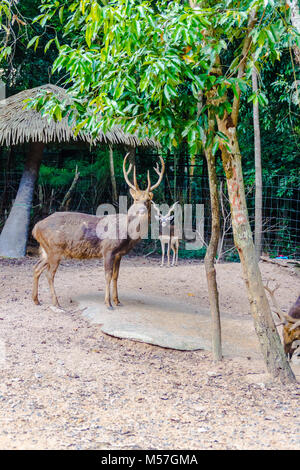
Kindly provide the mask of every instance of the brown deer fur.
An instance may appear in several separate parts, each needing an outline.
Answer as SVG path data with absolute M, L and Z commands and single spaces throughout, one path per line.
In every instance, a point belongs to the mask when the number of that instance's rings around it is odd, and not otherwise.
M 264 287 L 270 295 L 274 307 L 274 311 L 278 316 L 281 320 L 283 327 L 283 334 L 284 350 L 287 356 L 291 358 L 294 352 L 298 348 L 298 344 L 300 340 L 300 294 L 296 301 L 292 306 L 287 314 L 282 311 L 277 301 L 274 292 L 281 286 L 277 285 L 272 289 L 268 286 L 269 280 Z
M 110 292 L 110 284 L 113 279 L 113 300 L 116 305 L 121 305 L 118 296 L 117 283 L 121 258 L 126 254 L 139 242 L 140 238 L 132 238 L 128 232 L 125 238 L 121 238 L 119 234 L 124 233 L 119 230 L 123 224 L 129 225 L 133 221 L 140 227 L 144 222 L 148 223 L 150 212 L 150 206 L 153 195 L 152 191 L 160 184 L 164 171 L 164 160 L 160 157 L 162 168 L 160 172 L 158 166 L 154 169 L 159 176 L 158 182 L 151 186 L 150 177 L 148 171 L 148 186 L 145 191 L 139 190 L 136 179 L 136 172 L 134 166 L 134 185 L 129 181 L 128 176 L 132 168 L 131 163 L 127 172 L 125 168 L 128 153 L 123 161 L 123 170 L 125 179 L 130 188 L 130 193 L 133 198 L 134 203 L 129 210 L 128 215 L 123 214 L 100 217 L 81 213 L 69 212 L 58 212 L 37 223 L 33 229 L 33 235 L 40 245 L 40 258 L 34 269 L 34 280 L 32 297 L 34 302 L 39 306 L 38 293 L 39 276 L 46 270 L 53 303 L 55 307 L 59 305 L 54 286 L 54 277 L 61 260 L 65 258 L 84 259 L 103 258 L 106 284 L 105 303 L 108 308 L 112 308 Z M 99 238 L 97 231 L 97 225 L 102 219 L 110 217 L 116 227 L 117 239 Z
M 296 348 L 293 347 L 294 341 L 300 340 L 300 324 L 294 328 L 295 324 L 294 322 L 288 322 L 283 328 L 283 336 L 285 353 L 291 358 Z M 298 320 L 300 323 L 300 295 L 294 304 L 293 304 L 288 313 L 288 317 Z

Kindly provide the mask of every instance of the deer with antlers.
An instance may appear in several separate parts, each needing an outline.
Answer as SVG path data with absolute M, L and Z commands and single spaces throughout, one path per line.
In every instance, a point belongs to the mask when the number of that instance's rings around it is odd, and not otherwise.
M 161 243 L 162 254 L 161 267 L 164 265 L 165 245 L 167 245 L 167 257 L 168 261 L 167 266 L 170 267 L 170 248 L 173 252 L 172 266 L 178 266 L 179 237 L 175 230 L 175 226 L 170 222 L 174 219 L 174 215 L 170 215 L 175 209 L 175 208 L 178 203 L 178 201 L 173 204 L 166 215 L 162 215 L 162 214 L 158 206 L 152 201 L 151 202 L 156 212 L 155 218 L 159 223 L 159 239 Z
M 56 212 L 35 225 L 32 232 L 34 237 L 40 244 L 40 258 L 34 269 L 34 280 L 32 297 L 34 302 L 39 306 L 38 293 L 38 284 L 41 273 L 45 270 L 48 280 L 54 306 L 59 306 L 54 286 L 54 277 L 60 262 L 63 258 L 82 259 L 103 258 L 106 284 L 105 295 L 105 305 L 112 310 L 110 290 L 111 279 L 113 282 L 113 300 L 116 305 L 121 305 L 118 296 L 117 284 L 121 259 L 126 254 L 138 243 L 141 238 L 142 227 L 148 227 L 150 216 L 151 201 L 153 197 L 152 191 L 158 187 L 161 182 L 164 173 L 165 165 L 161 156 L 159 157 L 161 162 L 161 171 L 158 164 L 154 169 L 158 175 L 158 181 L 152 186 L 148 170 L 147 176 L 148 184 L 146 190 L 141 190 L 138 186 L 136 175 L 136 169 L 134 165 L 133 178 L 133 185 L 128 178 L 132 168 L 132 163 L 126 171 L 127 153 L 123 162 L 123 172 L 125 180 L 130 189 L 130 193 L 134 201 L 127 214 L 109 215 L 101 217 L 87 214 L 71 212 Z M 105 235 L 105 230 L 99 229 L 105 225 L 111 226 L 109 233 L 115 233 L 114 237 Z M 130 226 L 135 228 L 130 230 Z
M 281 321 L 279 325 L 283 325 L 283 334 L 284 348 L 285 352 L 289 359 L 291 359 L 295 351 L 300 345 L 300 294 L 295 303 L 291 307 L 288 313 L 283 312 L 278 303 L 274 294 L 275 292 L 280 286 L 276 285 L 274 289 L 272 289 L 268 286 L 268 282 L 264 287 L 270 295 L 273 305 L 273 311 L 277 314 Z

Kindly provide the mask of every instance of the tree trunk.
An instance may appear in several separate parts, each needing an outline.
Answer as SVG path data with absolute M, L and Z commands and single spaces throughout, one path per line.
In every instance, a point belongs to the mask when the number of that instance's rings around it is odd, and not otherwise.
M 4 100 L 6 97 L 6 86 L 2 79 L 0 77 L 0 101 Z
M 110 173 L 112 189 L 112 196 L 113 202 L 115 205 L 118 201 L 118 197 L 116 181 L 115 175 L 114 164 L 113 149 L 111 145 L 109 147 L 109 153 L 110 169 Z
M 129 163 L 131 163 L 133 167 L 136 165 L 136 149 L 134 147 L 130 146 L 126 146 L 126 153 L 129 153 Z
M 254 136 L 255 169 L 255 244 L 256 256 L 259 261 L 262 249 L 262 177 L 261 154 L 261 140 L 260 135 L 259 112 L 259 106 L 257 101 L 253 103 L 253 114 Z M 252 73 L 252 89 L 253 93 L 256 93 L 258 89 L 257 78 L 257 72 L 254 66 Z
M 297 31 L 299 34 L 300 32 L 300 19 L 299 4 L 299 0 L 287 0 L 287 4 L 289 5 L 290 9 L 291 18 L 291 22 L 293 26 Z M 300 64 L 300 50 L 298 46 L 294 44 L 293 50 L 294 48 L 294 53 L 296 62 L 299 66 Z
M 32 202 L 34 188 L 42 158 L 44 146 L 45 145 L 39 142 L 37 143 L 31 143 L 29 147 L 29 151 L 23 174 L 20 183 L 16 198 L 8 218 L 2 231 L 0 237 L 0 256 L 15 258 L 25 256 L 30 219 L 30 213 Z
M 204 174 L 207 171 L 209 182 L 211 215 L 212 219 L 211 224 L 211 235 L 210 240 L 205 257 L 205 266 L 210 306 L 210 311 L 212 319 L 212 348 L 213 360 L 218 361 L 222 359 L 221 326 L 219 304 L 219 297 L 216 277 L 215 262 L 220 236 L 220 213 L 216 171 L 215 158 L 212 151 L 213 143 L 206 149 L 204 147 L 204 152 L 202 178 L 202 199 L 205 203 L 204 184 Z M 215 117 L 210 110 L 208 113 L 208 130 L 207 134 L 214 131 L 215 127 Z M 206 95 L 207 103 L 213 105 L 216 103 L 216 89 L 212 88 Z M 199 118 L 200 113 L 203 103 L 203 92 L 199 92 L 197 117 Z M 190 7 L 195 8 L 198 2 L 189 0 Z M 211 73 L 221 73 L 217 66 Z
M 221 328 L 219 304 L 219 297 L 216 276 L 215 262 L 220 236 L 220 214 L 218 190 L 217 184 L 216 165 L 215 157 L 212 150 L 213 146 L 213 142 L 206 148 L 204 147 L 204 152 L 207 165 L 207 170 L 209 183 L 210 195 L 211 223 L 211 234 L 205 257 L 205 266 L 208 290 L 209 296 L 210 310 L 212 322 L 212 353 L 214 361 L 220 361 L 222 357 Z M 215 117 L 210 109 L 208 115 L 208 134 L 213 133 L 215 129 Z M 206 95 L 207 104 L 214 103 L 216 91 L 213 87 Z
M 264 288 L 257 260 L 249 222 L 243 180 L 240 149 L 239 148 L 236 129 L 232 124 L 232 120 L 230 116 L 224 116 L 224 119 L 217 118 L 219 130 L 225 134 L 228 138 L 229 151 L 226 146 L 222 144 L 222 155 L 223 165 L 227 180 L 228 191 L 231 209 L 233 231 L 235 244 L 239 254 L 249 298 L 251 313 L 253 317 L 256 331 L 267 368 L 270 373 L 273 377 L 278 378 L 284 383 L 288 383 L 295 382 L 295 377 L 291 369 L 285 354 L 274 322 Z M 246 334 L 241 331 L 240 334 Z
M 205 257 L 205 266 L 208 289 L 210 306 L 210 311 L 212 319 L 212 346 L 213 360 L 218 361 L 222 359 L 221 326 L 219 304 L 219 297 L 216 276 L 215 261 L 220 235 L 220 217 L 216 170 L 215 163 L 215 157 L 213 156 L 211 147 L 205 151 L 205 153 L 207 160 L 210 192 L 211 214 L 212 219 L 211 226 L 211 235 L 210 240 Z
M 189 186 L 188 197 L 188 201 L 190 204 L 192 200 L 193 182 L 193 178 L 195 169 L 196 159 L 196 155 L 194 154 L 192 154 L 190 163 L 189 168 Z
M 78 172 L 78 166 L 76 165 L 75 173 L 74 178 L 69 189 L 65 195 L 61 204 L 60 205 L 58 210 L 61 211 L 68 211 L 69 206 L 71 201 L 71 197 L 73 192 L 75 188 L 80 175 L 80 172 Z M 52 193 L 51 196 L 50 202 L 52 202 Z M 51 204 L 49 208 L 50 210 L 51 208 Z

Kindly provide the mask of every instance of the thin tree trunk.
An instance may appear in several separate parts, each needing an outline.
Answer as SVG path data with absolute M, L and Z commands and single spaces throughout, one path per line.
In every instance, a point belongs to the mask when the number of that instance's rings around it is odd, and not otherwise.
M 61 204 L 58 210 L 61 211 L 67 211 L 70 204 L 72 192 L 74 191 L 76 185 L 80 175 L 80 172 L 78 172 L 78 168 L 76 164 L 76 166 L 74 178 L 71 185 L 69 189 L 65 195 Z
M 262 249 L 262 176 L 261 153 L 261 139 L 260 135 L 259 112 L 259 106 L 257 101 L 253 103 L 253 114 L 254 136 L 255 169 L 255 244 L 256 256 L 259 261 L 261 255 Z M 258 89 L 257 78 L 257 72 L 254 66 L 252 73 L 252 89 L 253 93 L 256 93 Z
M 136 164 L 136 149 L 134 147 L 130 146 L 126 146 L 126 153 L 129 153 L 129 163 L 131 163 L 133 168 Z
M 193 179 L 195 168 L 196 156 L 194 153 L 191 157 L 191 159 L 189 167 L 189 188 L 188 197 L 188 201 L 190 204 L 192 199 L 193 183 Z
M 110 169 L 110 173 L 112 189 L 112 194 L 113 202 L 115 205 L 118 201 L 118 197 L 116 181 L 115 174 L 114 165 L 113 148 L 110 144 L 109 149 L 109 153 Z
M 295 377 L 291 369 L 283 349 L 279 335 L 276 328 L 265 292 L 257 260 L 249 222 L 244 187 L 241 160 L 241 156 L 237 136 L 236 129 L 232 124 L 232 118 L 226 115 L 223 119 L 217 118 L 219 130 L 225 134 L 228 138 L 229 151 L 225 145 L 222 146 L 222 155 L 223 165 L 227 180 L 228 192 L 230 201 L 234 239 L 235 245 L 239 253 L 250 304 L 251 313 L 253 317 L 255 329 L 258 337 L 262 353 L 268 370 L 272 376 L 278 378 L 284 383 L 288 383 L 295 382 Z
M 215 262 L 220 236 L 220 217 L 219 198 L 217 185 L 216 164 L 215 157 L 212 150 L 213 146 L 213 141 L 206 149 L 204 146 L 204 153 L 206 158 L 209 183 L 210 195 L 211 223 L 211 235 L 205 258 L 205 266 L 208 290 L 209 296 L 210 310 L 212 321 L 212 352 L 214 361 L 220 361 L 222 357 L 221 326 L 219 304 L 219 297 L 216 276 Z M 208 116 L 208 133 L 213 133 L 215 128 L 215 117 L 210 110 Z M 212 102 L 214 103 L 214 99 L 216 92 L 214 88 L 211 91 L 207 93 L 206 99 L 208 104 Z
M 287 4 L 289 5 L 290 9 L 291 18 L 291 22 L 293 26 L 297 31 L 299 34 L 300 32 L 300 17 L 299 4 L 299 0 L 287 0 Z M 294 51 L 295 59 L 297 64 L 300 65 L 300 50 L 298 46 L 294 45 L 293 49 Z
M 30 144 L 27 159 L 15 201 L 0 236 L 0 256 L 15 258 L 25 256 L 30 219 L 30 213 L 35 183 L 37 178 L 43 154 L 44 144 L 39 142 Z
M 205 202 L 203 190 L 204 186 L 204 172 L 207 170 L 210 192 L 210 204 L 212 221 L 211 224 L 211 235 L 210 240 L 205 257 L 205 266 L 210 306 L 210 311 L 212 319 L 212 348 L 213 360 L 218 361 L 222 359 L 221 324 L 220 320 L 219 299 L 218 288 L 216 278 L 215 260 L 219 243 L 220 233 L 220 214 L 215 158 L 212 151 L 213 143 L 208 148 L 204 150 L 205 157 L 203 161 L 202 182 L 203 180 L 202 193 L 202 197 Z M 208 132 L 213 132 L 215 128 L 215 117 L 209 110 L 208 117 Z M 216 89 L 214 88 L 206 94 L 207 103 L 215 104 Z M 199 94 L 197 109 L 197 117 L 199 117 L 203 103 L 203 93 L 202 90 Z M 198 2 L 189 0 L 190 7 L 195 8 Z M 218 73 L 218 70 L 212 70 L 212 73 Z M 207 168 L 205 165 L 205 159 L 207 163 Z
M 219 202 L 217 184 L 217 180 L 215 162 L 215 157 L 213 156 L 210 148 L 206 150 L 205 154 L 207 159 L 210 191 L 211 215 L 212 219 L 211 226 L 211 235 L 210 240 L 205 257 L 205 266 L 208 289 L 210 306 L 210 311 L 212 319 L 212 346 L 213 360 L 218 361 L 222 359 L 221 326 L 219 304 L 219 297 L 216 276 L 215 261 L 220 235 L 220 223 Z
M 6 86 L 2 79 L 0 77 L 0 102 L 6 98 Z
M 177 153 L 175 149 L 174 156 L 174 181 L 173 194 L 173 198 L 175 202 L 177 199 L 177 161 L 178 163 Z

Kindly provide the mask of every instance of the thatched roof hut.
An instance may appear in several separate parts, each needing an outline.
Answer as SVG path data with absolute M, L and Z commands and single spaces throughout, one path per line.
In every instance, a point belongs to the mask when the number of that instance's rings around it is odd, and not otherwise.
M 100 132 L 95 140 L 89 135 L 80 131 L 76 137 L 66 117 L 56 122 L 46 117 L 42 117 L 40 113 L 34 110 L 27 108 L 24 109 L 24 100 L 35 97 L 44 90 L 55 94 L 61 101 L 67 97 L 66 90 L 55 85 L 47 84 L 42 86 L 20 92 L 0 102 L 0 146 L 4 145 L 8 146 L 20 144 L 26 142 L 41 142 L 45 143 L 54 142 L 64 142 L 72 140 L 82 140 L 91 143 L 103 142 L 111 145 L 122 144 L 134 147 L 141 146 L 158 146 L 155 140 L 146 138 L 141 141 L 136 135 L 126 133 L 119 127 L 115 127 L 105 134 Z

